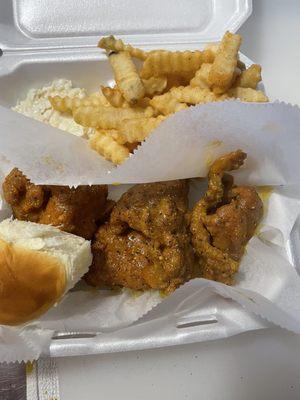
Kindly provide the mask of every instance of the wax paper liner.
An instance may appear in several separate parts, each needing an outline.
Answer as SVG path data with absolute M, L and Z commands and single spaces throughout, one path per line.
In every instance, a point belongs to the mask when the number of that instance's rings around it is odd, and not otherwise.
M 250 241 L 247 252 L 242 261 L 235 288 L 200 279 L 193 281 L 194 292 L 178 303 L 175 313 L 165 310 L 164 320 L 166 325 L 154 319 L 147 322 L 148 329 L 168 329 L 173 318 L 201 311 L 203 294 L 207 290 L 213 290 L 225 297 L 233 298 L 247 309 L 279 325 L 298 333 L 300 324 L 300 279 L 287 257 L 290 234 L 299 213 L 300 196 L 298 172 L 296 166 L 299 143 L 296 133 L 299 116 L 298 108 L 283 104 L 252 105 L 235 102 L 223 102 L 195 107 L 177 114 L 162 124 L 125 164 L 112 170 L 110 164 L 88 149 L 82 140 L 39 123 L 31 132 L 32 136 L 26 130 L 30 120 L 7 111 L 12 122 L 6 126 L 6 132 L 13 132 L 3 140 L 3 130 L 0 137 L 5 153 L 0 158 L 0 165 L 4 176 L 13 165 L 17 165 L 38 183 L 65 183 L 69 185 L 97 182 L 116 182 L 116 177 L 126 180 L 126 174 L 133 176 L 132 180 L 158 180 L 201 175 L 205 173 L 208 165 L 218 154 L 241 147 L 249 153 L 249 162 L 241 172 L 235 175 L 244 183 L 275 184 L 282 183 L 288 186 L 273 189 L 266 205 L 266 215 L 258 236 Z M 81 290 L 71 291 L 62 302 L 39 320 L 20 327 L 1 327 L 0 361 L 8 361 L 33 359 L 42 353 L 47 353 L 51 336 L 56 332 L 95 332 L 104 335 L 116 335 L 124 338 L 139 326 L 138 320 L 162 300 L 158 292 L 146 292 L 141 295 L 127 291 L 117 292 Z M 1 217 L 6 217 L 10 210 L 2 201 Z M 171 300 L 181 294 L 185 286 L 170 296 Z M 4 120 L 7 124 L 7 112 L 0 109 Z M 172 337 L 165 336 L 165 344 L 172 342 Z M 111 170 L 110 174 L 100 168 L 100 164 Z M 125 189 L 120 186 L 113 189 L 115 193 Z M 132 172 L 134 166 L 139 169 L 137 174 Z M 66 160 L 54 157 L 67 156 Z M 19 124 L 22 118 L 22 130 Z M 13 131 L 18 131 L 18 138 Z M 37 154 L 37 149 L 43 153 Z
M 147 333 L 153 332 L 153 336 L 159 333 L 164 339 L 163 345 L 185 342 L 176 328 L 177 321 L 195 314 L 201 315 L 205 295 L 205 291 L 209 290 L 236 301 L 248 310 L 257 314 L 274 323 L 296 332 L 300 330 L 300 280 L 295 269 L 288 261 L 285 246 L 299 212 L 300 196 L 293 198 L 298 192 L 294 187 L 273 189 L 265 203 L 266 212 L 259 236 L 252 239 L 249 244 L 238 274 L 236 286 L 232 287 L 202 279 L 197 279 L 177 290 L 167 301 L 173 302 L 173 308 L 164 307 L 160 318 L 147 319 Z M 128 341 L 132 335 L 143 331 L 145 322 L 132 324 L 159 304 L 163 299 L 157 291 L 148 291 L 141 294 L 127 290 L 118 292 L 91 290 L 83 285 L 68 294 L 58 306 L 53 308 L 40 319 L 21 327 L 10 327 L 2 326 L 0 330 L 0 361 L 29 360 L 36 359 L 39 355 L 48 353 L 50 341 L 53 334 L 75 332 L 102 334 L 103 339 Z M 197 188 L 192 187 L 191 196 L 198 197 L 203 189 L 201 182 Z M 112 187 L 112 193 L 115 198 L 122 192 L 120 187 Z M 272 211 L 275 206 L 281 211 L 280 217 L 276 220 Z M 238 329 L 236 333 L 245 329 L 243 320 L 237 321 Z M 274 243 L 270 242 L 270 237 L 276 239 Z M 231 331 L 223 334 L 228 336 Z M 208 333 L 207 340 L 211 337 Z
M 250 183 L 258 185 L 275 185 L 300 184 L 300 176 L 298 172 L 300 146 L 299 134 L 300 118 L 300 111 L 298 107 L 282 103 L 242 103 L 238 101 L 226 101 L 200 105 L 183 110 L 167 118 L 135 152 L 130 158 L 117 168 L 91 150 L 85 140 L 74 136 L 4 108 L 0 106 L 0 160 L 4 158 L 9 165 L 17 165 L 34 183 L 72 185 L 99 183 L 132 183 L 174 179 L 206 175 L 208 166 L 215 157 L 230 150 L 241 148 L 249 153 L 247 165 L 237 174 L 243 183 Z M 8 164 L 2 167 L 7 168 Z

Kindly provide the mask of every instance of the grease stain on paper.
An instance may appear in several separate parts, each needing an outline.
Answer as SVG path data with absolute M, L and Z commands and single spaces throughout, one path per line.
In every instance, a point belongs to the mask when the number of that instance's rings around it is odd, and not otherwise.
M 205 145 L 205 147 L 207 150 L 205 152 L 205 163 L 207 168 L 209 169 L 212 164 L 215 160 L 216 156 L 215 158 L 214 150 L 219 147 L 223 144 L 223 142 L 219 140 L 212 140 Z

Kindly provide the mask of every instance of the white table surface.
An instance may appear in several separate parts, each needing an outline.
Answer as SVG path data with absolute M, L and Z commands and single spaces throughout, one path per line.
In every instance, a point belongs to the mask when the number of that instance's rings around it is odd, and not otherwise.
M 85 357 L 57 359 L 60 381 L 61 400 L 123 399 L 164 399 L 181 400 L 185 399 L 224 400 L 281 400 L 300 399 L 300 337 L 278 328 L 246 333 L 225 340 L 174 347 L 164 349 Z M 252 59 L 263 65 L 263 76 L 266 89 L 271 98 L 284 100 L 288 102 L 300 104 L 300 0 L 258 0 L 253 2 L 253 14 L 240 31 L 244 38 L 242 51 Z

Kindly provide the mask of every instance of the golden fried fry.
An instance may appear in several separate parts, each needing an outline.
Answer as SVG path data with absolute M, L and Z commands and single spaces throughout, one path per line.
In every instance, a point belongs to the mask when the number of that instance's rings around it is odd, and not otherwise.
M 160 94 L 166 89 L 167 83 L 167 78 L 165 77 L 152 77 L 148 79 L 142 79 L 143 84 L 145 88 L 146 97 L 147 96 L 151 96 L 155 95 Z
M 104 132 L 100 131 L 96 131 L 94 135 L 90 138 L 89 143 L 92 149 L 96 150 L 96 151 L 107 159 L 111 161 L 115 164 L 120 164 L 128 157 L 130 152 L 126 146 L 118 144 L 111 136 L 106 135 L 105 130 Z
M 114 129 L 118 127 L 121 121 L 132 118 L 143 118 L 149 115 L 151 110 L 125 108 L 103 107 L 105 106 L 99 107 L 88 106 L 84 107 L 80 107 L 74 110 L 73 115 L 74 120 L 79 124 L 85 126 L 97 128 L 110 129 Z
M 129 143 L 140 142 L 146 139 L 151 132 L 167 117 L 161 116 L 156 117 L 158 118 L 132 119 L 123 121 L 119 129 L 118 134 L 122 139 L 124 143 Z
M 109 59 L 114 72 L 116 84 L 115 88 L 107 87 L 102 87 L 100 93 L 77 99 L 54 97 L 49 99 L 54 108 L 62 112 L 71 112 L 75 121 L 84 126 L 98 129 L 96 133 L 90 140 L 92 147 L 105 157 L 115 163 L 120 163 L 169 115 L 196 104 L 223 100 L 229 98 L 237 98 L 247 102 L 264 102 L 269 100 L 263 92 L 254 90 L 261 79 L 261 67 L 255 64 L 246 70 L 245 64 L 239 60 L 238 52 L 241 42 L 241 36 L 226 32 L 221 42 L 207 45 L 203 51 L 177 51 L 155 50 L 147 52 L 125 44 L 113 36 L 105 37 L 100 40 L 98 46 L 106 50 L 109 55 Z M 144 61 L 139 75 L 131 57 L 137 58 Z
M 133 108 L 133 110 L 137 110 L 138 112 L 143 114 L 145 116 L 143 117 L 149 118 L 157 115 L 154 109 L 150 104 L 150 99 L 149 102 L 147 101 L 149 104 L 150 105 L 145 108 L 141 108 L 139 107 Z
M 204 49 L 203 52 L 203 62 L 206 63 L 213 63 L 215 59 L 215 53 L 210 49 Z
M 119 108 L 124 107 L 129 107 L 129 103 L 127 102 L 118 88 L 114 88 L 101 86 L 102 93 L 110 104 L 111 106 Z
M 261 66 L 257 64 L 253 64 L 247 69 L 243 71 L 242 72 L 240 76 L 236 79 L 235 84 L 236 87 L 250 88 L 255 89 L 262 78 L 261 77 Z
M 235 70 L 237 66 L 238 54 L 239 48 L 241 44 L 241 36 L 239 35 L 231 34 L 230 32 L 226 32 L 220 44 L 217 52 L 211 69 L 209 73 L 209 81 L 213 89 L 217 93 L 224 93 L 231 85 L 233 81 L 234 77 Z
M 210 43 L 206 45 L 204 49 L 206 50 L 210 50 L 213 54 L 215 58 L 215 56 L 219 48 L 219 43 Z M 239 59 L 239 57 L 238 55 L 237 66 L 241 71 L 242 71 L 246 69 L 246 67 L 244 63 Z M 212 60 L 211 62 L 213 62 Z
M 175 98 L 174 98 L 170 92 L 169 92 L 162 95 L 156 96 L 151 99 L 150 103 L 152 107 L 164 115 L 168 115 L 187 108 L 187 104 L 185 104 L 180 102 Z
M 220 97 L 216 95 L 208 89 L 203 89 L 196 87 L 187 86 L 185 87 L 179 87 L 171 89 L 170 94 L 177 100 L 182 103 L 193 104 L 193 105 L 201 103 L 211 102 L 225 99 L 224 95 Z
M 48 98 L 53 108 L 58 111 L 63 113 L 68 112 L 72 113 L 76 109 L 80 107 L 89 106 L 95 106 L 93 107 L 102 106 L 106 106 L 110 105 L 105 98 L 99 91 L 88 96 L 81 98 L 64 96 L 66 97 L 54 96 Z
M 143 64 L 140 74 L 142 78 L 146 79 L 152 77 L 158 77 L 162 75 L 174 74 L 178 75 L 182 75 L 186 76 L 187 73 L 195 73 L 200 67 L 203 62 L 210 62 L 207 60 L 212 60 L 213 54 L 211 51 L 187 51 L 181 52 L 179 51 L 175 52 L 160 50 L 156 51 L 150 52 Z
M 212 64 L 207 63 L 203 63 L 200 68 L 196 73 L 194 77 L 192 78 L 190 82 L 190 86 L 194 87 L 198 87 L 203 89 L 208 88 L 210 88 L 209 78 L 209 74 L 212 66 Z
M 227 92 L 230 97 L 234 97 L 246 102 L 268 102 L 269 100 L 268 98 L 262 91 L 249 88 L 236 87 L 231 89 Z
M 90 94 L 86 97 L 84 99 L 83 106 L 93 105 L 94 106 L 110 106 L 110 104 L 108 100 L 106 98 L 101 91 L 97 91 Z
M 148 135 L 167 117 L 161 115 L 156 118 L 150 118 L 130 119 L 122 121 L 119 126 L 119 129 L 113 129 L 105 130 L 101 129 L 101 132 L 108 136 L 112 138 L 118 143 L 126 146 L 132 144 L 145 140 Z
M 110 105 L 117 108 L 130 108 L 130 104 L 126 101 L 120 91 L 117 87 L 112 88 L 108 87 L 103 87 L 102 85 L 102 91 L 104 95 L 109 102 L 109 106 Z M 144 108 L 145 115 L 146 117 L 150 117 L 154 115 L 154 111 L 152 107 L 149 107 L 149 103 L 151 99 L 148 97 L 144 97 L 138 101 L 136 107 L 132 107 L 132 109 L 139 110 L 140 108 Z
M 82 99 L 80 106 L 92 106 L 96 107 L 101 106 L 109 106 L 109 104 L 106 100 L 104 96 L 99 92 L 95 93 L 94 93 Z
M 186 76 L 179 75 L 173 74 L 168 74 L 167 77 L 167 86 L 165 92 L 168 92 L 171 88 L 180 86 L 184 86 L 188 85 L 191 78 L 188 79 Z M 193 73 L 192 76 L 194 76 Z
M 215 57 L 217 53 L 219 48 L 219 43 L 217 42 L 211 42 L 213 43 L 209 43 L 205 45 L 204 50 L 211 51 L 214 55 Z
M 145 60 L 147 55 L 147 53 L 142 50 L 138 48 L 135 48 L 130 45 L 125 45 L 121 39 L 117 39 L 112 35 L 110 36 L 101 38 L 97 46 L 106 50 L 118 52 L 123 51 L 129 52 L 130 56 L 137 58 L 141 60 Z
M 123 145 L 124 143 L 125 145 L 127 141 L 125 136 L 118 131 L 120 130 L 114 129 L 100 129 L 101 133 L 114 139 L 117 143 Z
M 48 97 L 49 101 L 50 102 L 53 109 L 62 113 L 66 113 L 67 112 L 72 113 L 72 110 L 78 107 L 82 104 L 82 99 L 75 97 L 73 98 L 68 96 L 64 97 L 56 96 L 52 96 L 54 97 Z
M 99 106 L 110 107 L 110 102 L 109 102 L 101 91 L 100 91 L 89 94 L 87 97 L 86 96 L 83 103 L 81 104 L 84 106 L 90 106 L 88 105 L 95 106 Z
M 136 104 L 138 100 L 145 96 L 145 89 L 135 66 L 128 52 L 120 52 L 118 53 L 111 53 L 109 56 L 109 60 L 114 72 L 115 78 L 116 83 L 119 89 L 123 96 L 128 102 L 132 104 Z
M 150 114 L 150 109 L 151 107 L 151 111 L 152 115 L 150 116 L 154 115 L 154 111 L 150 105 L 150 100 L 152 99 L 148 97 L 144 97 L 138 101 L 137 106 L 138 107 L 144 108 L 147 114 Z

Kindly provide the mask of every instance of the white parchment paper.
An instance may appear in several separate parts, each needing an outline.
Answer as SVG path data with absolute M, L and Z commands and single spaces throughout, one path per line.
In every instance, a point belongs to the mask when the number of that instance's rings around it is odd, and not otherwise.
M 217 156 L 230 150 L 241 148 L 249 154 L 247 165 L 238 175 L 244 182 L 259 185 L 273 185 L 300 184 L 300 176 L 298 171 L 300 148 L 299 134 L 300 112 L 298 107 L 280 103 L 242 103 L 238 101 L 226 101 L 195 106 L 179 112 L 166 119 L 135 152 L 130 158 L 117 168 L 89 148 L 85 140 L 19 114 L 0 106 L 0 158 L 20 168 L 34 183 L 47 184 L 75 185 L 97 183 L 130 183 L 145 182 L 202 176 L 206 175 L 209 162 Z M 4 168 L 9 168 L 7 163 Z
M 183 288 L 178 291 L 185 294 L 173 311 L 163 307 L 163 316 L 147 320 L 147 334 L 154 337 L 159 334 L 159 342 L 165 345 L 174 343 L 176 317 L 188 317 L 190 313 L 201 313 L 204 289 L 211 290 L 242 305 L 245 309 L 262 317 L 275 324 L 300 333 L 300 279 L 291 261 L 291 233 L 300 212 L 300 180 L 297 167 L 300 144 L 300 137 L 297 133 L 300 125 L 300 112 L 298 108 L 283 104 L 252 105 L 235 102 L 224 102 L 195 107 L 177 114 L 165 122 L 136 152 L 123 166 L 112 169 L 110 163 L 104 161 L 82 144 L 82 140 L 34 121 L 38 126 L 31 136 L 24 126 L 32 121 L 22 116 L 8 113 L 13 124 L 5 124 L 6 132 L 15 131 L 11 136 L 3 133 L 2 124 L 0 135 L 0 152 L 6 153 L 0 159 L 0 165 L 6 173 L 12 165 L 17 165 L 37 183 L 50 183 L 76 185 L 82 183 L 129 182 L 189 177 L 206 174 L 208 164 L 218 155 L 238 147 L 248 152 L 249 159 L 244 169 L 234 175 L 243 183 L 270 184 L 284 184 L 284 187 L 274 187 L 265 205 L 266 213 L 259 234 L 250 241 L 238 274 L 236 285 L 232 287 L 201 279 L 193 281 L 191 294 Z M 56 332 L 91 332 L 100 334 L 104 342 L 106 333 L 110 332 L 110 341 L 115 335 L 123 345 L 122 350 L 130 349 L 124 344 L 134 332 L 139 332 L 139 319 L 163 301 L 158 292 L 150 291 L 138 296 L 127 290 L 119 292 L 88 290 L 83 288 L 69 293 L 59 305 L 51 310 L 40 319 L 21 327 L 0 327 L 0 361 L 26 360 L 36 358 L 42 353 L 47 353 L 52 335 Z M 113 187 L 114 196 L 118 197 L 124 187 Z M 3 201 L 0 217 L 10 212 Z M 184 343 L 191 339 L 182 334 L 176 343 Z M 215 338 L 212 327 L 206 338 Z M 240 319 L 239 330 L 248 329 Z M 7 120 L 6 111 L 0 108 L 0 114 Z M 153 346 L 149 338 L 145 346 Z M 176 291 L 170 298 L 177 296 Z

